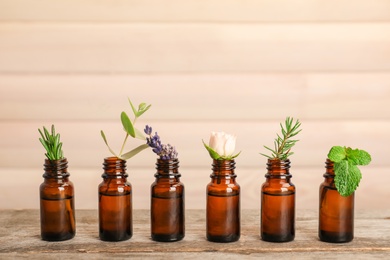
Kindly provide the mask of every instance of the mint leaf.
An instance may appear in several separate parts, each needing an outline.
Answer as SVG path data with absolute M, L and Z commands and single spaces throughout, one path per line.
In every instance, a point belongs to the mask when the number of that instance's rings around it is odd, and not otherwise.
M 347 156 L 348 161 L 349 161 L 356 165 L 368 165 L 371 161 L 371 157 L 369 153 L 363 150 L 347 148 L 346 150 Z
M 346 152 L 344 147 L 338 146 L 333 146 L 329 152 L 328 154 L 328 158 L 332 161 L 336 163 L 340 162 L 341 161 L 346 158 Z
M 336 188 L 340 194 L 340 195 L 345 196 L 345 197 L 350 195 L 355 191 L 359 184 L 362 177 L 361 173 L 358 167 L 351 162 L 350 162 L 346 160 L 343 160 L 339 162 L 334 164 L 335 176 L 334 181 L 335 179 L 335 184 Z

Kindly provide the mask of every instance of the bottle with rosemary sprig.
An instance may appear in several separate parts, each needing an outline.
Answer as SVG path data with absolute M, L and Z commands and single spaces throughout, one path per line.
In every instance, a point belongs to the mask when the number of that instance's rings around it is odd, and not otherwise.
M 291 182 L 291 175 L 289 171 L 291 161 L 287 158 L 292 155 L 291 149 L 298 140 L 291 139 L 300 132 L 299 128 L 301 124 L 298 119 L 294 122 L 293 118 L 287 117 L 284 126 L 280 123 L 282 136 L 278 135 L 274 142 L 274 149 L 264 146 L 267 150 L 271 151 L 271 156 L 262 154 L 268 158 L 266 180 L 261 189 L 261 218 L 260 229 L 261 237 L 264 241 L 275 242 L 286 242 L 294 240 L 295 234 L 295 187 Z
M 46 150 L 46 157 L 44 164 L 44 173 L 43 175 L 44 181 L 40 186 L 40 209 L 41 231 L 41 239 L 48 241 L 61 241 L 70 239 L 74 237 L 76 232 L 75 221 L 74 198 L 74 188 L 72 182 L 68 180 L 70 175 L 67 170 L 68 166 L 68 160 L 63 156 L 62 143 L 60 140 L 60 134 L 56 134 L 54 125 L 52 125 L 50 133 L 44 126 L 43 130 L 37 129 L 42 137 L 38 139 Z
M 131 121 L 126 112 L 121 112 L 121 120 L 123 128 L 125 132 L 125 137 L 119 154 L 115 153 L 108 144 L 105 134 L 101 130 L 101 135 L 109 150 L 114 155 L 104 159 L 103 167 L 104 171 L 102 175 L 103 181 L 98 187 L 99 199 L 99 236 L 102 241 L 121 241 L 130 239 L 133 233 L 132 222 L 132 186 L 127 180 L 126 165 L 126 161 L 148 147 L 145 143 L 135 148 L 128 152 L 123 153 L 126 142 L 129 137 L 140 139 L 145 141 L 146 139 L 143 133 L 135 128 L 134 126 L 138 118 L 152 106 L 141 103 L 136 110 L 129 98 L 130 105 L 135 118 Z
M 153 152 L 158 156 L 156 167 L 155 181 L 151 184 L 151 237 L 154 241 L 169 242 L 179 241 L 183 239 L 185 234 L 185 217 L 184 184 L 180 180 L 179 165 L 178 154 L 175 147 L 168 144 L 162 144 L 161 140 L 156 131 L 153 136 L 151 127 L 147 125 L 144 130 L 144 131 L 147 136 L 147 144 L 151 147 Z

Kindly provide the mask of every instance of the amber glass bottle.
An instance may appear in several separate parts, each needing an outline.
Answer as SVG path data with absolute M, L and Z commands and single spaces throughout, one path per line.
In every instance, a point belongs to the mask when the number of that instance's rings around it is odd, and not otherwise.
M 75 236 L 76 229 L 75 228 L 74 192 L 74 188 L 72 182 L 68 180 L 70 175 L 67 171 L 68 163 L 66 158 L 53 161 L 46 159 L 44 165 L 44 173 L 43 175 L 44 181 L 40 186 L 40 209 L 41 231 L 41 236 L 43 240 L 52 241 L 59 241 L 71 239 Z
M 261 192 L 261 225 L 260 223 L 261 231 L 261 237 L 264 241 L 275 242 L 286 242 L 294 240 L 295 234 L 295 186 L 290 182 L 291 176 L 289 172 L 290 164 L 290 160 L 268 159 L 267 166 L 266 182 L 262 185 Z
M 99 235 L 101 240 L 108 241 L 120 241 L 130 239 L 132 235 L 132 191 L 131 184 L 127 182 L 126 165 L 126 161 L 115 157 L 104 158 L 103 168 L 105 172 L 102 174 L 103 182 L 98 186 L 99 196 Z
M 233 242 L 239 240 L 240 236 L 240 187 L 236 182 L 236 176 L 234 172 L 235 166 L 234 160 L 213 160 L 212 168 L 211 181 L 207 186 L 207 194 L 206 220 L 207 224 L 206 231 L 208 240 L 214 242 Z
M 151 186 L 151 236 L 154 241 L 171 242 L 182 240 L 184 238 L 185 230 L 185 222 L 184 185 L 180 182 L 179 163 L 178 159 L 167 160 L 157 159 L 156 167 L 157 171 L 155 175 L 155 181 Z
M 353 232 L 354 228 L 354 193 L 347 197 L 341 196 L 336 189 L 334 181 L 334 164 L 328 158 L 325 163 L 326 171 L 324 175 L 325 181 L 320 185 L 319 194 L 319 236 L 320 240 L 325 242 L 340 243 L 349 242 L 353 240 L 354 234 Z

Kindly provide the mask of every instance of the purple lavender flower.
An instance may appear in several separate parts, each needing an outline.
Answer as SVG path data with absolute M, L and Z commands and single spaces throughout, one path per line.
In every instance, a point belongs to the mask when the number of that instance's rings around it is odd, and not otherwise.
M 175 147 L 168 144 L 166 145 L 161 143 L 161 139 L 156 131 L 154 135 L 152 135 L 152 127 L 146 125 L 144 132 L 149 136 L 147 137 L 146 138 L 147 144 L 151 147 L 153 152 L 157 154 L 160 158 L 161 159 L 165 160 L 176 159 L 178 156 L 178 154 Z
M 149 135 L 150 136 L 152 132 L 152 127 L 151 127 L 147 125 L 146 125 L 144 130 L 145 134 Z

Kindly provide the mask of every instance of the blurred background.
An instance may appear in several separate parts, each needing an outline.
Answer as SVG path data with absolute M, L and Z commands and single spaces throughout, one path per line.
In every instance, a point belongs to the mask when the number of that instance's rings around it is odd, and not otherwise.
M 0 209 L 39 209 L 39 186 L 43 179 L 44 150 L 39 141 L 38 128 L 54 124 L 62 137 L 64 152 L 69 162 L 70 178 L 75 185 L 76 207 L 80 209 L 97 209 L 97 187 L 101 180 L 103 158 L 110 155 L 100 135 L 100 130 L 104 130 L 113 149 L 118 152 L 125 136 L 120 121 L 120 112 L 125 111 L 131 114 L 128 97 L 137 105 L 142 102 L 152 104 L 152 108 L 140 118 L 136 125 L 140 130 L 148 123 L 159 133 L 163 142 L 175 145 L 179 153 L 181 178 L 186 188 L 186 209 L 205 209 L 205 191 L 211 171 L 211 159 L 202 144 L 202 139 L 208 142 L 210 131 L 223 131 L 237 135 L 237 151 L 243 151 L 236 161 L 237 182 L 241 185 L 242 208 L 260 209 L 260 187 L 264 180 L 266 158 L 258 154 L 267 152 L 262 145 L 271 146 L 286 116 L 300 119 L 303 128 L 291 159 L 292 182 L 297 186 L 297 209 L 318 209 L 318 187 L 323 180 L 324 164 L 329 149 L 335 145 L 364 149 L 372 154 L 372 164 L 362 168 L 363 178 L 356 194 L 356 209 L 388 209 L 390 159 L 385 149 L 390 146 L 390 1 L 384 0 L 118 0 L 105 1 L 93 0 L 0 0 Z M 129 180 L 132 184 L 134 208 L 149 208 L 150 186 L 154 179 L 156 157 L 150 149 L 128 161 Z M 129 140 L 127 149 L 141 145 L 140 140 Z

